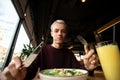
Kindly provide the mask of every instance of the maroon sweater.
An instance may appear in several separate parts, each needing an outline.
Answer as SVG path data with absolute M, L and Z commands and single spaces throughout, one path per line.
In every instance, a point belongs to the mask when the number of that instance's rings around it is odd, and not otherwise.
M 40 70 L 46 69 L 59 68 L 81 68 L 81 65 L 80 64 L 76 59 L 74 55 L 71 50 L 70 50 L 66 48 L 57 49 L 51 46 L 52 45 L 48 45 L 44 47 L 43 47 L 42 51 L 37 57 L 33 63 L 27 68 L 27 74 L 25 80 L 33 80 L 31 79 L 35 77 L 33 76 L 35 76 L 38 69 L 40 66 Z

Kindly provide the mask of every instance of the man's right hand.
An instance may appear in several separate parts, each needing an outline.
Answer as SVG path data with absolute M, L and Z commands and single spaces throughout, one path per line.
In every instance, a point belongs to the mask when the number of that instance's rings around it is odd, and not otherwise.
M 19 57 L 15 57 L 15 59 L 14 57 L 8 66 L 7 66 L 1 74 L 2 75 L 4 79 L 1 80 L 24 80 L 26 73 L 26 69 L 22 63 L 21 59 Z

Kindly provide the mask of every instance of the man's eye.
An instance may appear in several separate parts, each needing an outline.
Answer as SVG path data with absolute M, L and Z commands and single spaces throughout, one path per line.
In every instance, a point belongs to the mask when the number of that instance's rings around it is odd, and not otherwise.
M 62 30 L 62 33 L 66 33 L 66 30 Z
M 53 31 L 56 33 L 59 31 L 57 30 Z

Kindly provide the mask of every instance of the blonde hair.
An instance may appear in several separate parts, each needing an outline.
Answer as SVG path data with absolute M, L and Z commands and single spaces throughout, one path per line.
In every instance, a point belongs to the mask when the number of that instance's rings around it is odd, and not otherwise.
M 67 26 L 64 20 L 55 20 L 52 24 L 50 28 L 52 30 L 54 24 L 57 23 L 64 24 L 66 28 L 66 26 Z

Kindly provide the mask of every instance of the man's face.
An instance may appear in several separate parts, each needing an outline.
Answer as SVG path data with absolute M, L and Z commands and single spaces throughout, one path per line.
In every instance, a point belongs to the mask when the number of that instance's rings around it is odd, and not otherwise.
M 60 44 L 62 44 L 65 38 L 66 34 L 66 26 L 64 24 L 56 23 L 52 26 L 51 33 L 52 38 L 53 36 L 53 43 Z

